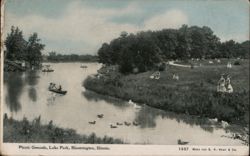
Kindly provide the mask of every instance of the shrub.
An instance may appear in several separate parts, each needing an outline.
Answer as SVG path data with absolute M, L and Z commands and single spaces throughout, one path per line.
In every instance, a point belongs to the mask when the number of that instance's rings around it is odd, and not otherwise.
M 17 143 L 17 142 L 28 143 L 84 143 L 105 144 L 120 144 L 125 143 L 120 139 L 116 139 L 112 137 L 99 137 L 94 133 L 93 133 L 89 135 L 83 135 L 77 134 L 75 130 L 71 129 L 66 129 L 60 128 L 54 125 L 52 120 L 48 123 L 50 124 L 43 125 L 39 125 L 39 126 L 35 123 L 40 122 L 40 117 L 34 119 L 32 122 L 28 121 L 26 117 L 24 117 L 22 121 L 18 121 L 10 118 L 6 118 L 5 124 L 3 130 L 4 128 L 3 134 L 4 132 L 4 139 L 3 137 L 4 142 Z
M 235 61 L 234 64 L 235 65 L 240 65 L 240 62 L 239 61 Z
M 161 63 L 159 67 L 159 71 L 165 71 L 166 67 L 166 64 L 165 63 Z

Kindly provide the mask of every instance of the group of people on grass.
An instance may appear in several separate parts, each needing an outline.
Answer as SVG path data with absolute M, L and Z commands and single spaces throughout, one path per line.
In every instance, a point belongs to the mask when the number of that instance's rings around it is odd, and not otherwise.
M 230 75 L 227 75 L 225 79 L 225 75 L 223 74 L 222 73 L 220 80 L 218 81 L 217 90 L 218 92 L 222 92 L 231 93 L 233 92 L 233 86 L 232 88 L 230 77 L 231 79 Z
M 227 68 L 232 68 L 232 63 L 230 62 L 227 63 Z
M 158 79 L 156 80 L 160 79 L 160 72 L 158 71 L 154 72 L 150 77 L 150 79 Z
M 158 71 L 156 72 L 155 72 L 149 77 L 152 79 L 160 79 L 160 72 Z M 172 79 L 177 80 L 179 80 L 179 75 L 174 73 Z

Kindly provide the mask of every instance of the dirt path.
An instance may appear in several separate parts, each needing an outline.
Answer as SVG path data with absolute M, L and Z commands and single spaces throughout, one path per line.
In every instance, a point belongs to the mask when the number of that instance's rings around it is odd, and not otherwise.
M 191 68 L 191 65 L 183 65 L 174 63 L 174 61 L 169 61 L 169 65 L 171 65 L 181 67 Z

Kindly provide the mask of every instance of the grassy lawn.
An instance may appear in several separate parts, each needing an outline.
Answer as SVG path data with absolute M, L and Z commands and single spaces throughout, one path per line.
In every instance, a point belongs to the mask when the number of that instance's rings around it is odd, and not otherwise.
M 239 61 L 239 62 L 244 64 L 249 61 L 245 59 L 246 60 L 240 59 L 227 59 L 223 58 L 225 59 L 204 59 L 196 60 L 198 59 L 186 60 L 175 60 L 174 62 L 179 64 L 190 65 L 192 64 L 197 65 L 199 66 L 200 64 L 206 66 L 214 66 L 227 65 L 228 62 L 231 62 L 232 66 L 235 62 Z M 209 63 L 209 61 L 211 61 L 214 63 Z
M 234 66 L 229 70 L 226 66 L 228 60 L 224 59 L 219 63 L 209 64 L 207 60 L 197 61 L 195 62 L 200 62 L 203 66 L 192 68 L 194 69 L 172 66 L 168 65 L 165 71 L 162 71 L 159 80 L 151 79 L 148 77 L 155 71 L 150 71 L 138 74 L 134 74 L 117 76 L 113 76 L 107 75 L 103 78 L 90 77 L 84 82 L 84 86 L 88 89 L 99 93 L 116 97 L 126 100 L 131 99 L 136 102 L 169 111 L 212 118 L 217 118 L 231 123 L 243 125 L 245 127 L 249 127 L 249 60 L 240 60 L 240 65 Z M 231 83 L 235 92 L 230 94 L 226 93 L 217 93 L 216 90 L 217 83 L 222 73 L 231 75 Z M 172 78 L 173 74 L 179 74 L 179 80 L 175 80 Z M 233 65 L 234 60 L 230 60 Z

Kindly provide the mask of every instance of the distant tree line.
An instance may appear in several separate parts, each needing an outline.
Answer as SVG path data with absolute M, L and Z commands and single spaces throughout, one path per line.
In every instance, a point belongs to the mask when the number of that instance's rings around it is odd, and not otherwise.
M 68 55 L 62 54 L 57 54 L 57 53 L 53 51 L 48 54 L 50 55 L 45 56 L 45 60 L 51 62 L 96 62 L 98 61 L 98 57 L 97 56 L 89 55 L 85 55 L 69 54 Z
M 129 34 L 123 31 L 120 36 L 114 39 L 109 43 L 103 43 L 101 47 L 98 51 L 99 62 L 109 65 L 113 65 L 116 64 L 120 66 L 120 71 L 124 73 L 128 73 L 132 72 L 136 68 L 140 72 L 146 71 L 152 68 L 160 63 L 165 60 L 170 59 L 179 59 L 186 60 L 192 58 L 208 59 L 219 58 L 234 58 L 238 57 L 243 58 L 249 58 L 249 40 L 241 43 L 238 43 L 232 40 L 223 42 L 220 42 L 220 39 L 213 32 L 209 27 L 205 26 L 201 27 L 195 26 L 188 27 L 187 25 L 183 25 L 180 29 L 165 29 L 158 31 L 142 31 L 135 34 Z
M 38 34 L 37 33 L 33 33 L 27 40 L 24 39 L 22 31 L 17 27 L 12 26 L 11 28 L 11 32 L 7 34 L 6 41 L 5 39 L 4 43 L 6 47 L 5 54 L 5 59 L 9 60 L 10 61 L 24 61 L 28 63 L 29 63 L 30 66 L 39 66 L 42 60 L 42 55 L 41 51 L 44 49 L 45 45 L 40 43 L 41 40 L 38 38 Z

